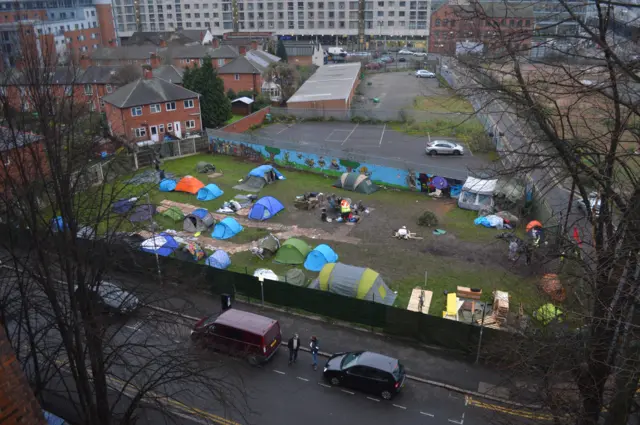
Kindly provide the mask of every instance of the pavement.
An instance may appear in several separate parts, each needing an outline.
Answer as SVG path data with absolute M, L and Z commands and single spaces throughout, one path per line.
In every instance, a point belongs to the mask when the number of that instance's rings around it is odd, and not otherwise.
M 405 169 L 409 168 L 419 171 L 464 181 L 471 171 L 486 168 L 488 164 L 486 160 L 475 155 L 466 147 L 465 156 L 427 156 L 425 150 L 429 137 L 414 136 L 392 130 L 386 124 L 381 125 L 358 124 L 334 121 L 332 122 L 311 122 L 288 124 L 279 123 L 267 126 L 253 132 L 252 136 L 256 142 L 284 148 L 301 150 L 322 155 L 345 155 L 375 164 Z M 443 140 L 457 141 L 453 138 L 437 138 Z
M 363 104 L 359 103 L 354 105 L 355 108 L 362 108 L 383 110 L 387 110 L 394 114 L 390 119 L 396 119 L 395 114 L 400 110 L 413 107 L 413 101 L 416 96 L 433 94 L 434 92 L 438 92 L 439 84 L 437 79 L 415 78 L 415 71 L 407 69 L 403 72 L 372 73 L 367 76 L 366 83 L 362 83 L 359 88 L 363 96 L 367 101 Z M 369 100 L 374 98 L 378 98 L 380 103 L 374 103 Z

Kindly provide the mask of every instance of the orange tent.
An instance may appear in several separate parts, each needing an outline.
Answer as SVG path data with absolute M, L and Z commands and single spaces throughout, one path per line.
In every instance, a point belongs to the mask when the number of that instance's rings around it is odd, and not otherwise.
M 543 228 L 543 226 L 539 221 L 535 220 L 534 220 L 530 222 L 529 222 L 526 227 L 526 232 L 528 232 L 532 229 L 536 227 Z M 178 190 L 177 188 L 176 190 Z
M 191 176 L 185 176 L 178 182 L 175 188 L 175 191 L 184 192 L 190 193 L 195 195 L 200 189 L 204 187 L 203 183 L 197 179 Z

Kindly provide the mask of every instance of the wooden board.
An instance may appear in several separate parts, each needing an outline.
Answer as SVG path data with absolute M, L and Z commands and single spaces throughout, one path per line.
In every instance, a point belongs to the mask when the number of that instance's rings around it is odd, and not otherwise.
M 223 173 L 221 172 L 216 172 L 212 173 L 207 175 L 207 177 L 210 179 L 214 179 L 223 176 Z
M 421 290 L 420 288 L 413 288 L 409 303 L 407 308 L 408 310 L 418 312 L 419 303 L 420 297 L 420 293 L 423 292 L 423 301 L 422 314 L 428 314 L 433 294 L 432 291 Z

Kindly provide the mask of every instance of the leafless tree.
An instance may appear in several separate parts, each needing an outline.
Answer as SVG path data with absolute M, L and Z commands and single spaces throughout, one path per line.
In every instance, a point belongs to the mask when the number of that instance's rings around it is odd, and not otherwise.
M 638 5 L 628 2 L 595 1 L 582 3 L 557 0 L 554 20 L 536 22 L 538 34 L 548 36 L 533 38 L 533 28 L 517 10 L 532 6 L 525 3 L 498 4 L 498 9 L 478 3 L 458 7 L 458 19 L 482 30 L 476 41 L 486 50 L 483 56 L 468 55 L 447 61 L 459 92 L 472 98 L 479 115 L 493 119 L 486 125 L 499 143 L 502 165 L 496 172 L 532 178 L 540 197 L 560 186 L 569 198 L 564 207 L 570 212 L 580 202 L 584 207 L 586 218 L 571 223 L 566 210 L 556 220 L 560 226 L 560 243 L 550 268 L 562 265 L 561 276 L 569 297 L 560 308 L 565 314 L 564 323 L 530 326 L 508 347 L 496 348 L 494 353 L 509 361 L 513 372 L 543 382 L 537 400 L 553 413 L 556 423 L 595 424 L 626 424 L 637 406 L 634 400 L 640 374 L 639 338 L 640 300 L 638 257 L 640 250 L 640 212 L 639 157 L 634 152 L 638 145 L 638 61 L 630 53 L 633 42 L 615 32 L 622 10 L 637 14 Z M 580 241 L 573 238 L 573 227 L 580 230 Z M 566 24 L 573 24 L 575 31 L 565 32 Z
M 123 86 L 141 78 L 142 74 L 141 67 L 131 64 L 121 67 L 112 78 L 113 84 L 117 86 Z
M 176 277 L 166 272 L 159 281 L 156 268 L 134 261 L 138 257 L 125 243 L 125 236 L 146 226 L 130 222 L 128 214 L 114 214 L 114 204 L 118 199 L 145 198 L 150 186 L 134 186 L 118 179 L 130 162 L 125 150 L 117 150 L 106 162 L 98 155 L 104 148 L 104 131 L 92 121 L 86 99 L 73 95 L 75 69 L 60 70 L 55 62 L 41 59 L 48 57 L 25 43 L 21 52 L 25 67 L 19 72 L 6 71 L 2 77 L 1 103 L 4 123 L 0 136 L 0 210 L 1 218 L 0 319 L 37 396 L 42 400 L 57 394 L 74 407 L 79 424 L 134 424 L 143 407 L 162 410 L 168 423 L 173 419 L 169 413 L 193 414 L 183 403 L 194 403 L 245 412 L 242 382 L 232 367 L 193 348 L 189 343 L 189 323 L 151 308 L 154 304 L 179 295 L 167 283 Z M 120 284 L 136 296 L 144 307 L 121 318 L 104 315 L 95 294 L 106 287 L 103 281 L 112 279 L 118 267 L 136 277 Z M 120 292 L 114 301 L 124 307 L 131 297 Z M 63 86 L 59 83 L 60 72 L 66 72 Z
M 294 65 L 282 62 L 277 62 L 269 65 L 265 71 L 264 77 L 265 81 L 278 85 L 281 91 L 282 101 L 283 104 L 295 93 L 299 86 L 300 82 L 300 76 L 298 71 Z

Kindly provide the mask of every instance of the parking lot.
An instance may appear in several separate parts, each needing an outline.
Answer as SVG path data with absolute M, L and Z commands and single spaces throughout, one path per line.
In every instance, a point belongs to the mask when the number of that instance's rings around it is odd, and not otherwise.
M 413 101 L 416 96 L 429 96 L 446 94 L 446 90 L 440 88 L 437 79 L 419 78 L 414 77 L 415 71 L 411 70 L 404 72 L 397 72 L 377 73 L 369 75 L 366 80 L 360 87 L 363 99 L 354 107 L 361 108 L 395 111 L 413 107 Z M 380 103 L 373 103 L 372 98 L 378 98 Z

